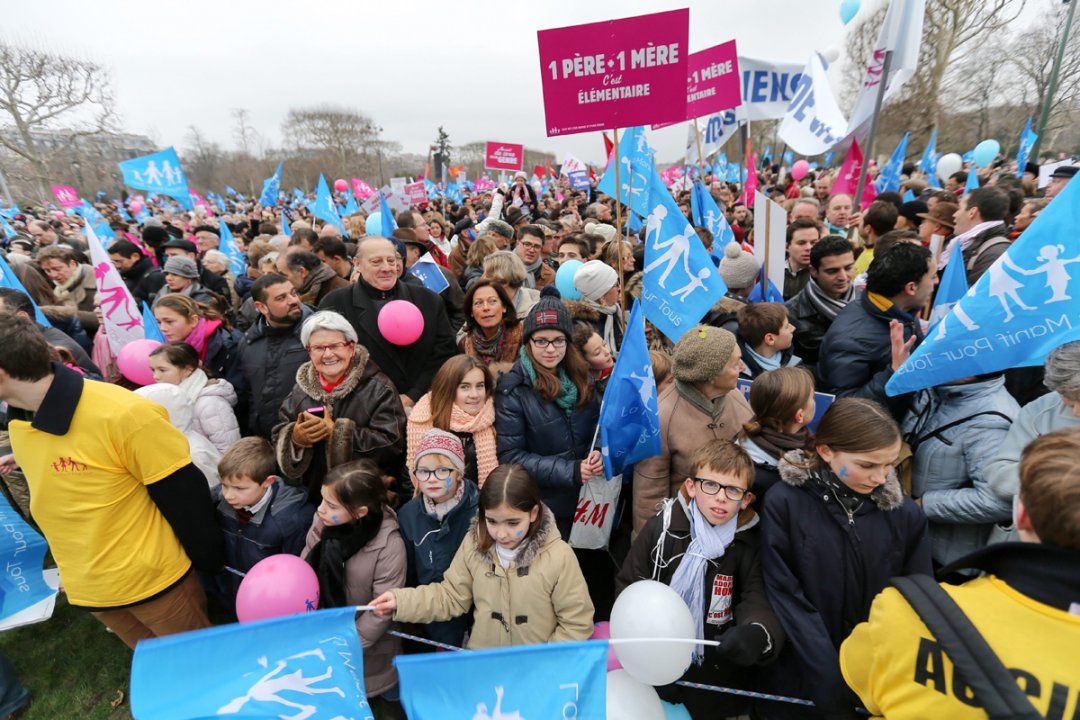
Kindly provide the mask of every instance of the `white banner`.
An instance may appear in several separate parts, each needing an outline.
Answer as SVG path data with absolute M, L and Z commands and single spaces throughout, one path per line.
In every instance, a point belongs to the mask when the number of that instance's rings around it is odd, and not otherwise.
M 742 81 L 741 88 L 745 118 L 751 121 L 783 118 L 794 96 L 803 70 L 803 64 L 798 62 L 766 60 L 739 56 L 738 61 Z
M 144 327 L 139 307 L 96 235 L 90 223 L 86 223 L 85 231 L 97 287 L 96 301 L 100 305 L 106 333 L 111 351 L 116 354 L 131 341 L 144 339 Z
M 568 152 L 564 157 L 560 169 L 560 175 L 569 177 L 571 172 L 587 172 L 588 168 L 582 161 L 572 154 Z
M 736 133 L 741 125 L 746 122 L 746 110 L 744 105 L 702 118 L 695 123 L 689 122 L 686 155 L 688 164 L 695 164 L 699 163 L 698 154 L 698 146 L 695 130 L 695 125 L 701 132 L 701 147 L 703 155 L 707 158 L 719 151 L 724 144 Z
M 754 211 L 754 223 L 755 237 L 754 252 L 755 256 L 765 269 L 767 278 L 782 293 L 785 278 L 787 213 L 782 206 L 772 201 L 764 193 L 758 192 L 755 194 Z
M 801 76 L 797 90 L 779 129 L 779 136 L 796 152 L 806 157 L 826 153 L 843 138 L 847 123 L 833 96 L 821 56 L 814 52 Z

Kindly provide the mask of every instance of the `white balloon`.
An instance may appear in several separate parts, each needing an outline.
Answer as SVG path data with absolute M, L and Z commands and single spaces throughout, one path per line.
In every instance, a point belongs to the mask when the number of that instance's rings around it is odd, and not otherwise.
M 680 595 L 667 585 L 651 580 L 642 580 L 629 585 L 619 596 L 612 609 L 610 620 L 610 636 L 613 640 L 633 638 L 669 638 L 696 639 L 696 629 L 692 615 Z M 656 686 L 667 685 L 679 679 L 690 666 L 695 645 L 688 642 L 613 643 L 616 656 L 624 668 L 637 680 Z
M 963 165 L 963 159 L 959 154 L 953 153 L 948 153 L 940 157 L 936 169 L 938 177 L 943 181 L 947 180 L 949 176 L 961 170 Z
M 624 670 L 616 670 L 607 673 L 606 686 L 606 720 L 664 720 L 665 715 L 659 696 L 654 688 L 637 680 Z
M 824 50 L 823 55 L 827 62 L 831 64 L 835 62 L 839 59 L 840 55 L 840 50 L 834 46 L 832 46 Z

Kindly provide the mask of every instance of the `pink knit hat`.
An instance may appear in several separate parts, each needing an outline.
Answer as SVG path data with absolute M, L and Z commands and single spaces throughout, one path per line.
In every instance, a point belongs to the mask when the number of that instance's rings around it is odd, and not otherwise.
M 463 446 L 459 438 L 454 434 L 438 429 L 431 429 L 424 433 L 418 444 L 414 462 L 414 469 L 422 457 L 429 455 L 440 455 L 446 457 L 457 471 L 463 474 L 465 470 L 465 458 Z

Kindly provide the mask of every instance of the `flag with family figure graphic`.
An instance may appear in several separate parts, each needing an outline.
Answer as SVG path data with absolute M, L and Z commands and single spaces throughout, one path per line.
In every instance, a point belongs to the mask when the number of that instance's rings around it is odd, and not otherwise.
M 170 147 L 159 152 L 118 163 L 123 176 L 124 184 L 130 187 L 166 195 L 175 199 L 186 209 L 192 210 L 193 206 L 186 178 L 174 149 Z
M 966 293 L 887 383 L 887 393 L 897 395 L 933 386 L 953 380 L 1015 367 L 1041 365 L 1051 350 L 1068 341 L 1080 339 L 1080 238 L 1075 229 L 1080 226 L 1080 182 L 1071 181 L 1039 216 Z M 957 253 L 949 262 L 963 262 Z
M 135 648 L 130 679 L 132 715 L 139 720 L 188 720 L 192 718 L 287 718 L 291 720 L 373 720 L 363 681 L 363 652 L 355 621 L 355 608 L 346 607 L 270 619 L 253 623 L 233 624 L 142 641 Z
M 621 204 L 628 206 L 636 213 L 643 216 L 649 214 L 648 199 L 649 178 L 654 169 L 653 152 L 647 143 L 644 127 L 636 126 L 626 130 L 617 147 L 617 156 L 613 153 L 606 170 L 596 189 L 615 198 L 617 193 Z M 616 189 L 615 176 L 615 166 L 618 166 L 620 188 Z

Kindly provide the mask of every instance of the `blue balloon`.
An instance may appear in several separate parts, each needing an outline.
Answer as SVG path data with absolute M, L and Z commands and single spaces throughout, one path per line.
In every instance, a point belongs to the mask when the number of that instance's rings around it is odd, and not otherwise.
M 839 10 L 842 22 L 846 25 L 856 16 L 860 8 L 860 0 L 842 0 Z
M 581 298 L 581 293 L 574 287 L 574 277 L 577 271 L 582 267 L 583 263 L 579 260 L 570 260 L 561 264 L 557 272 L 555 281 L 556 287 L 559 291 L 563 299 L 567 299 L 576 300 Z
M 981 142 L 977 145 L 973 152 L 973 158 L 975 163 L 980 167 L 988 167 L 996 158 L 1000 152 L 1000 143 L 992 138 Z
M 381 236 L 382 230 L 381 212 L 377 211 L 368 216 L 365 223 L 365 233 L 368 235 L 374 235 Z
M 661 700 L 661 704 L 664 712 L 665 720 L 692 720 L 691 716 L 685 705 L 679 704 L 674 704 Z

